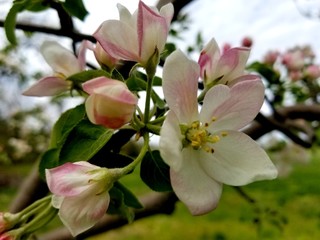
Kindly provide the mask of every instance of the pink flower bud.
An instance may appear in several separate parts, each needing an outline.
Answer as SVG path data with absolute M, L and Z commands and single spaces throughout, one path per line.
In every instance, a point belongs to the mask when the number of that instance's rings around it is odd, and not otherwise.
M 279 56 L 280 53 L 277 51 L 268 51 L 264 57 L 264 58 L 263 62 L 267 64 L 273 65 L 276 61 Z
M 248 47 L 249 49 L 252 45 L 253 43 L 253 41 L 251 37 L 245 37 L 243 38 L 241 43 L 243 47 Z
M 298 50 L 294 51 L 285 53 L 282 57 L 282 62 L 288 69 L 289 70 L 301 70 L 304 66 L 304 55 L 302 51 Z
M 320 77 L 320 67 L 317 65 L 313 65 L 315 64 L 311 65 L 306 68 L 304 73 L 307 78 L 312 80 L 316 79 Z
M 111 79 L 104 77 L 101 77 L 90 80 L 82 85 L 84 90 L 90 95 L 86 101 L 86 111 L 89 119 L 92 123 L 102 125 L 108 128 L 117 129 L 121 127 L 127 123 L 131 120 L 137 104 L 138 98 L 127 88 L 126 84 L 118 80 Z
M 118 64 L 120 60 L 113 57 L 104 50 L 101 45 L 97 42 L 95 48 L 92 48 L 92 49 L 97 60 L 100 65 L 105 66 L 110 69 L 111 69 L 115 68 L 117 64 Z

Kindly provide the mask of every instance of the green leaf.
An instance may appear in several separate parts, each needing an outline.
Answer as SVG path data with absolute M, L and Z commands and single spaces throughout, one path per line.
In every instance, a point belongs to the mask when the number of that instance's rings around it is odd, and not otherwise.
M 110 196 L 110 201 L 107 212 L 109 214 L 114 214 L 124 216 L 128 221 L 130 224 L 134 219 L 134 214 L 133 210 L 126 206 L 125 201 L 125 196 L 121 189 L 120 190 L 116 185 L 116 183 L 109 192 Z
M 61 3 L 64 8 L 68 13 L 71 16 L 77 17 L 79 19 L 83 21 L 87 15 L 88 13 L 88 12 L 85 7 L 82 0 L 67 0 L 63 3 Z
M 13 4 L 7 15 L 4 23 L 4 27 L 6 35 L 8 40 L 11 44 L 16 45 L 17 43 L 16 35 L 15 34 L 15 30 L 17 14 L 27 8 L 30 1 L 28 0 L 15 0 L 13 3 Z
M 67 111 L 63 113 L 55 124 L 52 131 L 51 137 L 51 141 L 50 146 L 53 147 L 60 147 L 63 145 L 69 134 L 73 129 L 75 127 L 79 124 L 79 122 L 83 120 L 85 116 L 85 109 L 84 104 L 81 104 L 74 108 Z
M 152 190 L 161 192 L 168 191 L 172 191 L 172 187 L 170 182 L 169 167 L 163 160 L 160 155 L 160 153 L 157 149 L 156 151 L 148 152 L 143 159 L 141 165 L 140 176 L 141 178 Z
M 45 179 L 45 169 L 48 169 L 56 167 L 59 165 L 59 157 L 60 149 L 56 148 L 52 148 L 52 149 L 47 150 L 42 156 L 40 160 L 39 169 L 40 177 L 43 179 Z
M 257 72 L 263 76 L 269 83 L 274 84 L 280 84 L 280 76 L 279 72 L 274 69 L 270 65 L 258 62 L 255 62 L 248 66 L 248 69 L 253 70 Z
M 84 119 L 72 129 L 62 147 L 60 154 L 60 163 L 82 161 L 87 161 L 93 157 L 109 140 L 113 134 L 113 130 L 97 125 L 93 124 L 87 119 Z
M 45 10 L 49 8 L 49 6 L 48 1 L 42 0 L 31 0 L 27 6 L 26 10 L 34 12 L 37 12 Z
M 143 206 L 138 199 L 130 190 L 120 183 L 119 182 L 115 182 L 114 187 L 115 187 L 123 193 L 124 201 L 125 205 L 129 207 L 132 207 L 136 209 L 140 209 L 144 207 Z

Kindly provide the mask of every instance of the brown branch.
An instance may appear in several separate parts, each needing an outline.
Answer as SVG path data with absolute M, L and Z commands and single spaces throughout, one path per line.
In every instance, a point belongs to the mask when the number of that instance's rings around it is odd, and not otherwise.
M 146 217 L 151 216 L 158 214 L 172 214 L 175 208 L 175 204 L 177 200 L 176 196 L 172 193 L 161 193 L 153 192 L 144 196 L 139 199 L 142 204 L 143 204 L 144 208 L 140 210 L 135 210 L 135 220 L 141 219 Z M 95 226 L 84 233 L 74 238 L 66 228 L 61 228 L 40 236 L 37 238 L 40 240 L 54 240 L 58 239 L 61 240 L 84 239 L 90 236 L 118 228 L 127 224 L 128 224 L 127 220 L 118 216 L 114 215 L 106 215 L 102 220 L 98 222 Z
M 45 26 L 34 25 L 19 23 L 16 24 L 16 29 L 22 30 L 24 31 L 31 32 L 36 33 L 34 32 L 42 33 L 64 37 L 71 38 L 74 42 L 79 42 L 83 40 L 88 40 L 93 42 L 97 42 L 93 36 L 79 33 L 74 31 L 67 31 L 64 29 L 57 29 Z M 0 27 L 4 27 L 4 21 L 0 19 Z

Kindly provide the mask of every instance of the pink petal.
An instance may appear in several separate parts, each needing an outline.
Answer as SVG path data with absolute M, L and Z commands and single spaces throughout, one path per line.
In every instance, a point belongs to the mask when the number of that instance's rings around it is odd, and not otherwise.
M 52 169 L 46 169 L 46 178 L 48 186 L 51 192 L 56 195 L 61 196 L 74 196 L 79 194 L 84 191 L 90 187 L 90 180 L 93 176 L 88 174 L 88 171 L 100 168 L 91 164 L 88 166 L 72 163 L 66 163 L 62 165 Z
M 183 156 L 183 163 L 181 166 L 180 171 L 175 172 L 172 168 L 170 172 L 171 182 L 173 189 L 177 196 L 188 208 L 193 215 L 199 215 L 207 213 L 211 211 L 216 208 L 220 198 L 222 191 L 222 184 L 216 181 L 207 174 L 202 168 L 199 163 L 198 155 L 198 151 L 194 151 L 192 148 L 184 149 Z
M 101 45 L 105 51 L 113 57 L 117 59 L 121 59 L 131 61 L 140 61 L 138 50 L 139 51 L 138 41 L 136 32 L 134 28 L 127 24 L 123 22 L 116 20 L 108 20 L 103 23 L 93 35 Z
M 244 71 L 246 66 L 247 61 L 249 57 L 250 51 L 250 50 L 251 49 L 242 47 L 243 48 L 232 48 L 226 51 L 221 57 L 218 63 L 217 69 L 219 77 L 220 76 L 225 76 L 221 80 L 222 85 L 228 83 L 226 82 L 231 82 L 233 79 L 238 77 L 243 74 Z
M 217 64 L 220 58 L 220 52 L 219 47 L 217 43 L 213 37 L 207 44 L 201 52 L 198 62 L 200 66 L 201 70 L 201 78 L 206 80 L 206 76 L 210 81 L 214 80 L 221 76 L 217 76 L 216 71 L 217 73 Z
M 98 89 L 102 87 L 119 85 L 123 86 L 127 86 L 124 83 L 118 80 L 116 80 L 104 77 L 99 77 L 92 79 L 82 84 L 83 90 L 87 92 L 88 94 L 92 94 L 94 93 L 96 89 Z
M 110 197 L 107 191 L 99 194 L 95 192 L 88 191 L 77 197 L 71 197 L 65 198 L 61 206 L 59 213 L 60 218 L 63 223 L 70 231 L 73 236 L 75 236 L 89 229 L 95 225 L 105 214 L 107 210 L 110 201 Z
M 198 118 L 198 111 L 197 94 L 198 86 L 199 70 L 199 65 L 192 61 L 187 58 L 180 50 L 175 50 L 166 60 L 163 70 L 163 89 L 164 95 L 170 109 L 175 113 L 178 118 L 180 123 L 188 124 L 192 122 Z
M 22 94 L 26 96 L 52 96 L 57 95 L 66 91 L 70 89 L 71 82 L 69 82 L 62 78 L 52 76 L 50 77 L 46 77 L 39 80 L 33 85 L 24 91 Z
M 47 62 L 56 73 L 59 73 L 67 77 L 71 75 L 79 72 L 82 70 L 75 55 L 73 53 L 56 42 L 52 41 L 47 41 L 42 44 L 41 49 L 40 49 L 43 56 Z
M 168 29 L 167 20 L 156 12 L 154 11 L 141 1 L 139 3 L 137 25 L 137 32 L 139 47 L 139 51 L 138 51 L 141 63 L 143 64 L 146 63 L 153 54 L 156 48 L 161 53 L 164 47 L 167 38 L 169 27 Z
M 201 155 L 197 159 L 200 163 L 204 171 L 211 177 L 222 183 L 235 186 L 245 185 L 255 181 L 261 180 L 274 179 L 277 175 L 277 170 L 265 152 L 257 143 L 244 133 L 230 130 L 231 131 L 226 131 L 228 136 L 222 137 L 219 132 L 213 133 L 220 135 L 220 141 L 212 145 L 214 150 L 214 154 L 201 151 Z
M 200 113 L 200 119 L 202 123 L 211 123 L 208 128 L 209 132 L 213 131 L 233 129 L 237 130 L 245 126 L 255 118 L 259 111 L 264 101 L 264 87 L 262 82 L 259 78 L 255 80 L 243 81 L 230 88 L 224 85 L 218 85 L 211 88 L 205 96 L 203 106 Z M 214 118 L 215 122 L 212 122 L 212 118 Z

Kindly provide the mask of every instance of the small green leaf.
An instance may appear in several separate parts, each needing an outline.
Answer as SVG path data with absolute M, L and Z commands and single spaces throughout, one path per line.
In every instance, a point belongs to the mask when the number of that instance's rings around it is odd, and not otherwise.
M 82 0 L 67 0 L 61 4 L 71 17 L 72 16 L 76 17 L 79 19 L 83 21 L 87 15 L 88 13 L 88 12 L 85 7 Z
M 125 186 L 118 182 L 117 181 L 114 185 L 114 187 L 115 187 L 123 193 L 124 198 L 124 202 L 126 206 L 131 207 L 138 209 L 144 208 L 143 207 L 143 206 L 135 195 L 128 189 Z
M 113 134 L 113 130 L 97 125 L 93 124 L 87 119 L 84 119 L 72 129 L 62 147 L 60 154 L 60 160 L 59 158 L 60 163 L 82 161 L 87 161 L 93 157 L 109 140 Z
M 270 65 L 258 62 L 254 62 L 249 66 L 248 67 L 249 70 L 253 70 L 257 72 L 263 76 L 269 83 L 274 84 L 279 84 L 280 82 L 280 73 L 271 67 Z
M 11 44 L 16 45 L 17 43 L 16 35 L 15 34 L 15 30 L 17 14 L 22 11 L 23 11 L 27 8 L 30 1 L 31 0 L 15 0 L 5 19 L 4 26 L 5 32 L 8 40 Z
M 110 197 L 110 201 L 107 213 L 111 214 L 115 214 L 123 216 L 127 219 L 130 224 L 134 219 L 134 214 L 133 210 L 128 207 L 125 203 L 125 196 L 121 189 L 120 190 L 116 185 L 116 183 L 110 191 L 109 190 Z
M 85 114 L 85 109 L 84 104 L 81 104 L 74 108 L 67 111 L 63 113 L 55 124 L 52 131 L 51 137 L 51 141 L 50 146 L 53 147 L 61 147 L 64 143 L 66 139 L 69 134 L 77 124 L 84 119 L 86 112 Z
M 56 148 L 52 148 L 52 149 L 47 150 L 42 156 L 40 160 L 39 168 L 40 176 L 43 179 L 45 179 L 45 169 L 48 169 L 56 167 L 59 165 L 59 157 L 60 149 Z
M 28 5 L 26 9 L 26 10 L 34 12 L 37 12 L 45 10 L 49 8 L 49 5 L 47 1 L 43 0 L 31 0 Z
M 141 165 L 140 176 L 141 178 L 152 190 L 161 192 L 168 191 L 172 191 L 172 187 L 170 182 L 169 167 L 163 160 L 160 155 L 160 152 L 156 150 L 157 151 L 148 152 L 143 159 Z

